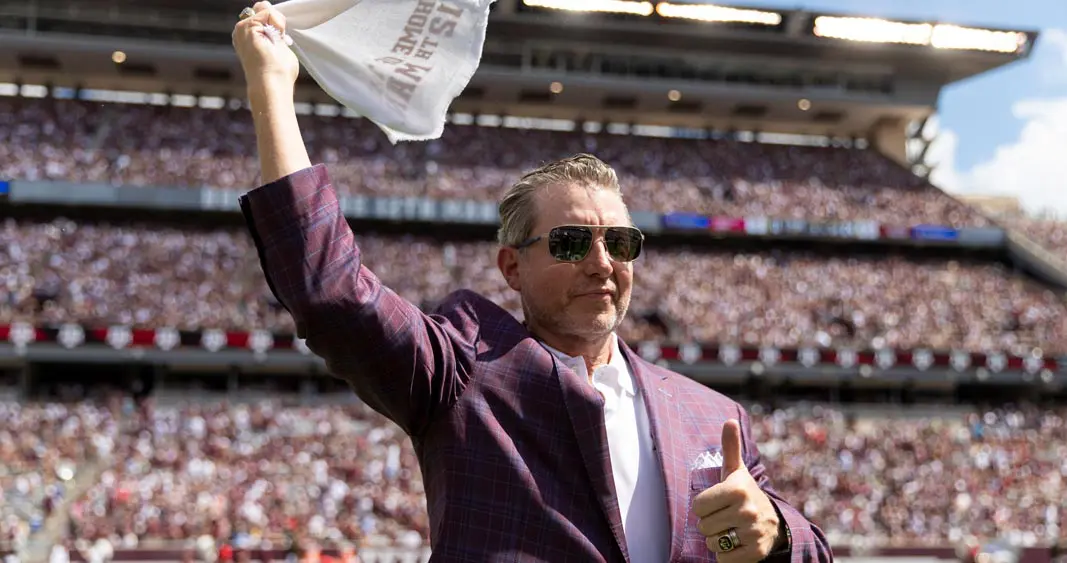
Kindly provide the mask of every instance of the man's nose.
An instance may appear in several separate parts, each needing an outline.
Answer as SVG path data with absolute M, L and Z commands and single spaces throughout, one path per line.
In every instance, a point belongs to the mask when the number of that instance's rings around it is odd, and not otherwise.
M 607 275 L 611 273 L 613 266 L 611 257 L 608 251 L 606 241 L 602 238 L 597 238 L 594 242 L 589 252 L 584 261 L 587 270 L 591 274 Z

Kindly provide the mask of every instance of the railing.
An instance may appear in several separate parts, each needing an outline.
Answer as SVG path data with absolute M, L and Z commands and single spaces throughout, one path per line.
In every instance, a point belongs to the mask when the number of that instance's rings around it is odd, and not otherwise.
M 996 349 L 986 351 L 833 347 L 780 348 L 772 346 L 745 346 L 729 343 L 672 343 L 646 341 L 630 343 L 635 351 L 647 361 L 687 365 L 710 364 L 730 367 L 760 365 L 759 370 L 781 367 L 796 370 L 807 368 L 857 370 L 864 376 L 874 375 L 874 370 L 902 369 L 911 372 L 954 372 L 958 374 L 980 369 L 989 374 L 1024 374 L 1028 382 L 1039 376 L 1050 381 L 1054 373 L 1067 373 L 1067 355 L 1057 356 L 1062 350 L 1035 350 L 1019 355 Z M 110 354 L 116 361 L 134 357 L 144 360 L 185 353 L 196 353 L 233 359 L 233 354 L 246 355 L 262 363 L 270 357 L 317 361 L 305 341 L 294 334 L 269 331 L 178 330 L 171 327 L 92 326 L 70 323 L 57 326 L 35 326 L 20 321 L 10 325 L 0 324 L 0 356 L 13 354 L 34 359 L 38 350 L 46 356 L 62 349 L 66 357 L 74 359 L 81 350 L 100 360 Z

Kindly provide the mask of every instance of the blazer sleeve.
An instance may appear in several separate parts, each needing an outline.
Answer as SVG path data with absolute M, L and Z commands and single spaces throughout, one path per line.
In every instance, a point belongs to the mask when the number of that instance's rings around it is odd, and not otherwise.
M 785 548 L 768 556 L 764 561 L 768 563 L 800 563 L 833 562 L 833 557 L 830 545 L 823 532 L 780 496 L 774 489 L 761 458 L 757 445 L 751 434 L 751 420 L 746 409 L 738 406 L 739 410 L 745 461 L 750 473 L 770 499 L 778 512 L 780 518 L 784 519 L 788 542 Z
M 361 399 L 415 437 L 423 434 L 432 420 L 455 403 L 470 378 L 474 361 L 477 326 L 475 318 L 462 316 L 462 311 L 449 316 L 428 315 L 389 289 L 362 263 L 361 251 L 346 220 L 325 166 L 318 164 L 258 188 L 240 197 L 240 206 L 254 242 L 269 289 L 294 318 L 298 337 L 305 338 L 309 349 L 324 359 L 331 373 L 348 381 Z

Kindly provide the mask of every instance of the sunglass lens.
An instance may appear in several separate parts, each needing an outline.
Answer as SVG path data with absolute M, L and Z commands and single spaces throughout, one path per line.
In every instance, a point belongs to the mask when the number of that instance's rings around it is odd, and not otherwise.
M 615 261 L 627 262 L 634 260 L 639 256 L 642 248 L 642 238 L 640 233 L 637 229 L 625 227 L 613 227 L 608 229 L 605 234 L 605 239 L 609 253 Z
M 557 260 L 565 262 L 574 262 L 581 261 L 588 253 L 591 247 L 593 238 L 591 230 L 579 227 L 559 227 L 552 230 L 549 237 L 549 250 Z

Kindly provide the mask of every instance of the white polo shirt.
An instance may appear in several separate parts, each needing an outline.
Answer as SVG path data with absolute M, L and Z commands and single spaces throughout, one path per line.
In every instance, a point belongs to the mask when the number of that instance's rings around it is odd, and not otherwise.
M 665 485 L 661 467 L 655 454 L 646 404 L 635 383 L 625 358 L 619 348 L 618 337 L 613 337 L 609 364 L 596 367 L 592 377 L 592 383 L 605 399 L 604 415 L 611 463 L 628 552 L 632 563 L 661 563 L 669 557 L 671 536 L 669 526 Z M 562 362 L 586 380 L 590 380 L 584 358 L 571 357 L 545 345 Z

